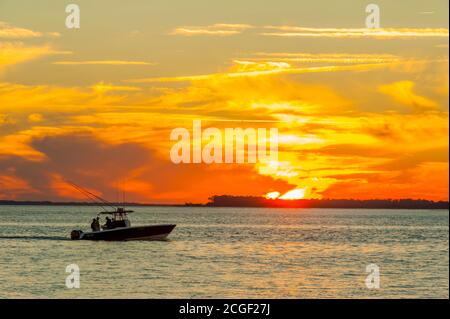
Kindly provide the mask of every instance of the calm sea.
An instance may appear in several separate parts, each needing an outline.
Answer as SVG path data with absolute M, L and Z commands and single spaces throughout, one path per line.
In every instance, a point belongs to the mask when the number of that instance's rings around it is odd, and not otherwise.
M 131 217 L 133 225 L 160 223 L 174 223 L 178 225 L 166 241 L 104 242 L 72 241 L 68 239 L 71 229 L 89 229 L 89 222 L 99 209 L 95 207 L 0 206 L 0 298 L 270 298 L 449 298 L 449 210 L 276 209 L 137 207 Z M 77 264 L 80 269 L 80 289 L 68 289 L 65 284 L 66 268 L 70 264 Z M 373 263 L 379 267 L 380 289 L 368 289 L 366 285 L 366 266 Z

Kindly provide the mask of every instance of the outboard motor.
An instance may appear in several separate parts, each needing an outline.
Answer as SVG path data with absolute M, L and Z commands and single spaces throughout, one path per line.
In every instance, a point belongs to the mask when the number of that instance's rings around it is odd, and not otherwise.
M 73 230 L 71 233 L 71 239 L 74 240 L 78 240 L 82 238 L 83 232 L 84 231 L 78 230 Z

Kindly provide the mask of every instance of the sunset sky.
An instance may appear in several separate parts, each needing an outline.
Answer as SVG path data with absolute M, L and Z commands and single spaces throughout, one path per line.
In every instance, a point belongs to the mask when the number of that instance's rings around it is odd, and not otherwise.
M 237 0 L 217 1 L 204 0 L 138 1 L 46 1 L 0 0 L 0 199 L 31 200 L 85 200 L 64 181 L 71 180 L 112 201 L 117 199 L 118 189 L 126 190 L 126 200 L 153 203 L 206 202 L 211 195 L 264 195 L 269 192 L 284 194 L 289 191 L 306 198 L 347 198 L 370 199 L 404 198 L 448 200 L 449 147 L 448 0 L 412 1 Z M 170 132 L 177 127 L 192 129 L 192 120 L 201 120 L 204 127 L 279 128 L 279 161 L 253 164 L 173 164 L 170 159 Z M 381 30 L 365 29 L 366 5 L 372 2 L 381 7 Z M 68 29 L 65 25 L 67 3 L 77 3 L 81 10 L 81 29 Z

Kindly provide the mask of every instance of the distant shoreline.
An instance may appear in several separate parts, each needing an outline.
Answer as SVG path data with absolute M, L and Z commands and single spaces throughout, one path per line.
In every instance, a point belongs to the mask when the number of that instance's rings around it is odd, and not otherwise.
M 71 202 L 73 201 L 65 202 L 41 201 L 24 201 L 4 200 L 0 200 L 0 206 L 14 205 L 21 206 L 106 206 L 108 205 L 100 203 L 99 204 L 95 203 L 87 202 Z M 134 203 L 130 202 L 120 203 L 113 203 L 112 201 L 111 205 L 116 206 L 153 206 L 166 207 L 164 206 L 171 207 L 185 207 L 185 204 L 163 204 L 141 203 Z
M 238 196 L 223 195 L 210 197 L 210 201 L 207 205 L 211 207 L 245 207 L 284 208 L 319 208 L 323 209 L 328 208 L 359 209 L 449 209 L 449 201 L 434 201 L 419 199 L 374 199 L 368 200 L 346 199 L 305 199 L 293 200 L 267 199 L 263 197 L 255 196 Z
M 410 199 L 402 199 L 394 200 L 390 199 L 380 200 L 379 199 L 371 200 L 337 199 L 312 199 L 290 200 L 281 200 L 277 199 L 273 200 L 266 199 L 262 197 L 246 196 L 235 196 L 223 195 L 221 196 L 214 196 L 210 198 L 210 202 L 203 204 L 190 203 L 180 204 L 171 204 L 137 203 L 132 202 L 120 203 L 110 203 L 114 206 L 156 207 L 210 207 L 249 208 L 308 208 L 335 209 L 339 208 L 346 209 L 449 209 L 449 201 L 443 201 L 418 200 Z M 82 202 L 72 201 L 64 202 L 42 201 L 28 201 L 0 200 L 0 206 L 21 206 L 101 206 L 100 204 L 89 202 Z

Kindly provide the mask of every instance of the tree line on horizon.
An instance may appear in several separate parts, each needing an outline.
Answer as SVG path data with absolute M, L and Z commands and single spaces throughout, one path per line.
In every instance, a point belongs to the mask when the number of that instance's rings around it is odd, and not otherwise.
M 420 199 L 375 199 L 369 200 L 347 199 L 302 199 L 296 200 L 266 199 L 265 197 L 253 196 L 244 196 L 218 195 L 209 198 L 209 202 L 205 206 L 214 207 L 255 207 L 278 208 L 363 208 L 396 209 L 449 209 L 449 201 L 435 201 Z

